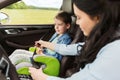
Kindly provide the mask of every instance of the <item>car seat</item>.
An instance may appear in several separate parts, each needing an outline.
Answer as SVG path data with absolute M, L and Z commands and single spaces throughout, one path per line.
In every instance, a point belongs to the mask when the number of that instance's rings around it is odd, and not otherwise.
M 69 32 L 73 40 L 71 44 L 79 42 L 82 42 L 84 38 L 82 37 L 84 37 L 80 29 L 75 23 L 75 19 L 72 6 L 72 0 L 63 0 L 63 2 L 62 6 L 60 10 L 65 11 L 71 14 L 72 20 L 71 29 L 70 27 Z M 75 59 L 75 56 L 63 56 L 61 63 L 59 65 L 57 59 L 54 59 L 52 58 L 52 61 L 53 59 L 52 63 L 51 63 L 52 65 L 54 60 L 55 65 L 56 63 L 57 65 L 55 66 L 58 66 L 59 67 L 55 70 L 58 71 L 54 73 L 54 71 L 53 74 L 51 74 L 53 72 L 51 71 L 49 71 L 50 69 L 49 67 L 49 70 L 45 69 L 47 70 L 43 70 L 44 72 L 50 75 L 57 76 L 58 76 L 58 72 L 59 74 L 59 76 L 62 77 L 67 77 L 71 75 L 70 73 L 70 75 L 66 73 L 67 71 L 68 70 L 72 68 L 73 67 L 74 67 L 73 63 Z M 24 69 L 23 68 L 21 72 L 21 68 L 19 71 L 18 69 L 18 73 L 20 74 L 24 74 L 24 72 L 25 70 L 29 71 L 28 70 L 28 69 L 25 69 L 24 71 Z M 39 62 L 43 62 L 39 60 L 40 57 L 39 55 L 39 58 L 34 58 L 34 61 Z M 36 50 L 33 48 L 28 49 L 31 51 L 32 51 Z M 46 65 L 45 61 L 42 63 L 45 63 Z M 59 69 L 60 67 L 60 71 L 59 73 Z M 51 59 L 51 58 L 47 57 L 50 59 Z M 48 65 L 49 62 L 47 62 Z M 51 72 L 51 73 L 48 73 L 50 72 Z M 30 74 L 28 73 L 26 74 Z M 52 68 L 53 70 L 53 67 Z
M 72 4 L 73 6 L 72 0 L 63 0 L 63 3 L 61 9 L 63 11 L 65 11 L 71 14 L 72 20 L 71 28 L 69 29 L 69 33 L 70 33 L 73 39 L 74 40 L 70 43 L 73 44 L 79 42 L 83 42 L 84 40 L 84 36 L 82 32 L 78 26 L 77 24 L 76 26 L 76 17 L 74 17 L 73 7 Z M 71 72 L 72 73 L 67 73 L 69 69 L 73 68 L 75 65 L 73 64 L 75 60 L 75 56 L 63 56 L 61 63 L 60 69 L 60 73 L 59 76 L 64 78 L 67 77 L 71 76 L 73 73 Z
M 63 11 L 70 13 L 72 18 L 72 22 L 71 26 L 69 30 L 69 32 L 73 40 L 71 44 L 73 44 L 79 42 L 83 42 L 84 40 L 84 36 L 82 32 L 78 26 L 78 25 L 75 24 L 76 20 L 75 22 L 76 18 L 74 16 L 72 4 L 72 0 L 63 0 L 63 3 L 60 10 Z M 62 77 L 67 77 L 71 75 L 73 73 L 68 74 L 67 71 L 68 70 L 72 68 L 73 67 L 74 67 L 73 63 L 75 59 L 75 56 L 63 56 L 63 57 L 60 64 L 60 71 L 59 76 Z

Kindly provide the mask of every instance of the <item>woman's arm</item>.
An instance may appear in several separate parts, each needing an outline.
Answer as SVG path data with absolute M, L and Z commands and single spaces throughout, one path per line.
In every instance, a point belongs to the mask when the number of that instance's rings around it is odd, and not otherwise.
M 33 70 L 34 72 L 34 69 L 30 71 L 31 74 L 33 78 L 37 78 L 34 80 L 79 80 L 77 79 L 82 80 L 119 80 L 120 78 L 119 74 L 120 72 L 120 57 L 119 59 L 120 55 L 120 46 L 117 44 L 120 44 L 120 40 L 116 41 L 115 41 L 107 45 L 100 50 L 96 58 L 92 63 L 88 64 L 82 69 L 78 72 L 72 75 L 71 77 L 67 78 L 61 78 L 57 77 L 49 76 L 43 73 L 42 70 L 39 69 L 39 79 L 37 76 L 33 76 L 38 73 L 35 71 L 35 73 L 32 73 Z
M 45 41 L 39 40 L 41 41 L 36 41 L 35 45 L 36 43 L 36 45 L 39 44 L 43 47 L 45 47 L 49 49 L 54 50 L 56 52 L 57 52 L 62 55 L 77 55 L 78 51 L 77 48 L 78 50 L 78 45 L 80 50 L 81 48 L 84 43 L 70 44 L 71 45 L 61 44 L 57 44 Z
M 54 77 L 50 76 L 47 77 L 47 80 L 120 80 L 120 74 L 119 76 L 120 70 L 120 63 L 119 65 L 120 61 L 120 45 L 117 44 L 120 44 L 120 40 L 116 40 L 116 41 L 110 43 L 105 46 L 99 51 L 97 56 L 95 60 L 91 63 L 88 64 L 82 69 L 78 72 L 74 74 L 70 77 L 65 79 L 63 78 Z

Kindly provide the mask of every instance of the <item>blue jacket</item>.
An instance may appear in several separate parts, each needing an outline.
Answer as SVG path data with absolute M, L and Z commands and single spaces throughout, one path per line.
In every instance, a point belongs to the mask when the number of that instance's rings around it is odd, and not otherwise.
M 64 34 L 58 38 L 57 43 L 58 44 L 70 44 L 72 40 L 72 39 L 68 33 L 66 33 Z M 55 57 L 59 60 L 63 59 L 62 58 L 62 55 L 58 54 L 60 53 L 54 52 L 56 53 L 52 55 L 49 53 L 47 53 L 47 49 L 44 49 L 44 54 Z M 49 42 L 52 42 L 58 35 L 56 32 L 50 39 Z

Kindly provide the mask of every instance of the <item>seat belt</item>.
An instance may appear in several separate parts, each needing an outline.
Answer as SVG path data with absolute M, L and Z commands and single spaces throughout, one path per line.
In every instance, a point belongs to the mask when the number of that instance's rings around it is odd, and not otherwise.
M 36 48 L 31 58 L 31 62 L 33 66 L 33 67 L 37 68 L 41 68 L 39 67 L 44 64 L 36 62 L 33 60 L 34 55 L 36 55 Z M 43 35 L 39 40 L 42 40 L 49 32 L 49 31 Z

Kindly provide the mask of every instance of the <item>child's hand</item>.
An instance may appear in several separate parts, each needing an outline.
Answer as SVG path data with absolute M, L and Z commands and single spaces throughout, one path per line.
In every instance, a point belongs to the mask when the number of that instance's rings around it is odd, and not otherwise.
M 40 45 L 39 41 L 35 41 L 35 46 L 37 47 L 41 47 L 41 43 Z
M 37 47 L 41 47 L 39 48 L 43 47 L 43 43 L 46 41 L 40 40 L 39 41 L 35 41 L 35 46 Z
M 42 49 L 43 48 L 36 47 L 36 53 L 39 54 L 43 54 Z

